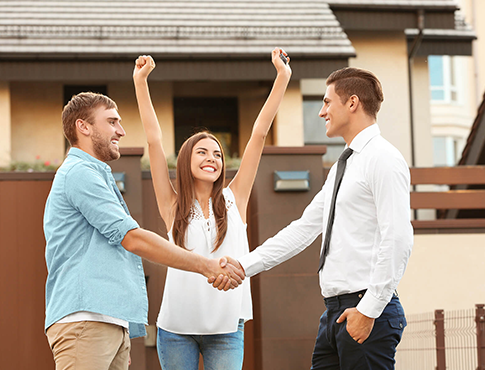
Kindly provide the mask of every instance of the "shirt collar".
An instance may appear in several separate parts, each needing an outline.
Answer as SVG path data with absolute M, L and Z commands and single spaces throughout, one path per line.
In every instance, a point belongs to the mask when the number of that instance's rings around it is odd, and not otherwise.
M 367 127 L 357 134 L 352 141 L 349 146 L 354 152 L 360 153 L 367 144 L 376 136 L 380 135 L 380 130 L 377 123 Z
M 68 153 L 68 156 L 74 156 L 82 159 L 95 164 L 102 167 L 102 168 L 111 170 L 110 166 L 106 163 L 97 159 L 86 152 L 78 148 L 72 147 L 71 147 Z

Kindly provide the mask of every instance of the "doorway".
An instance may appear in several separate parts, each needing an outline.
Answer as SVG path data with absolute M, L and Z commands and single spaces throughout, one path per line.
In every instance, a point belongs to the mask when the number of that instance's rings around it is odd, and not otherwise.
M 226 157 L 240 156 L 239 150 L 238 109 L 238 98 L 207 98 L 181 97 L 174 99 L 175 148 L 177 153 L 185 140 L 193 134 L 204 130 L 208 130 L 218 138 L 222 145 Z

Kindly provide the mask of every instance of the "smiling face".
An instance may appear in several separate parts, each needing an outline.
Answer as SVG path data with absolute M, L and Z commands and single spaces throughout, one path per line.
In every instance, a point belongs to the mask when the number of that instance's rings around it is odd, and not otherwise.
M 94 153 L 97 159 L 106 162 L 119 159 L 120 155 L 119 146 L 119 140 L 126 134 L 121 124 L 121 119 L 116 109 L 107 109 L 103 106 L 99 106 L 93 113 L 92 132 L 91 137 Z
M 197 180 L 215 182 L 220 176 L 222 172 L 223 166 L 222 154 L 221 149 L 216 141 L 210 138 L 203 138 L 195 144 L 192 150 L 191 159 L 191 170 L 193 178 Z
M 346 103 L 342 103 L 340 96 L 336 93 L 334 84 L 330 84 L 327 88 L 323 101 L 323 106 L 319 114 L 319 116 L 325 119 L 326 123 L 327 137 L 345 137 L 346 132 L 349 130 L 349 113 L 348 100 Z

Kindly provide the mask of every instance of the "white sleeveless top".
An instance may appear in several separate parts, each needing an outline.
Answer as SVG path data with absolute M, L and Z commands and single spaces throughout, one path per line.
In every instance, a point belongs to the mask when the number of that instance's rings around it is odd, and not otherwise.
M 224 292 L 212 287 L 202 275 L 168 267 L 162 303 L 157 322 L 157 326 L 167 331 L 179 334 L 196 335 L 222 334 L 236 332 L 240 318 L 246 321 L 252 319 L 252 304 L 249 277 L 245 278 L 243 284 L 235 289 Z M 224 241 L 216 252 L 211 253 L 214 248 L 217 231 L 211 200 L 209 200 L 209 219 L 205 219 L 201 207 L 196 200 L 191 212 L 185 240 L 186 249 L 211 259 L 217 259 L 226 255 L 236 258 L 249 253 L 247 233 L 247 225 L 243 223 L 236 205 L 234 195 L 230 188 L 224 188 L 223 193 L 227 209 L 227 231 Z M 170 230 L 168 239 L 173 243 L 173 238 Z

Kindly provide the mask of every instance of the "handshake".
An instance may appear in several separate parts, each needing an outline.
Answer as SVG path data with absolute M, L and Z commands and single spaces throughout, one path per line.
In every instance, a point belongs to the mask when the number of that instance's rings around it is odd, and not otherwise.
M 228 256 L 226 256 L 219 259 L 209 259 L 208 261 L 207 272 L 203 274 L 208 278 L 208 283 L 213 285 L 214 288 L 225 291 L 236 288 L 242 283 L 246 276 L 243 268 L 237 260 Z

